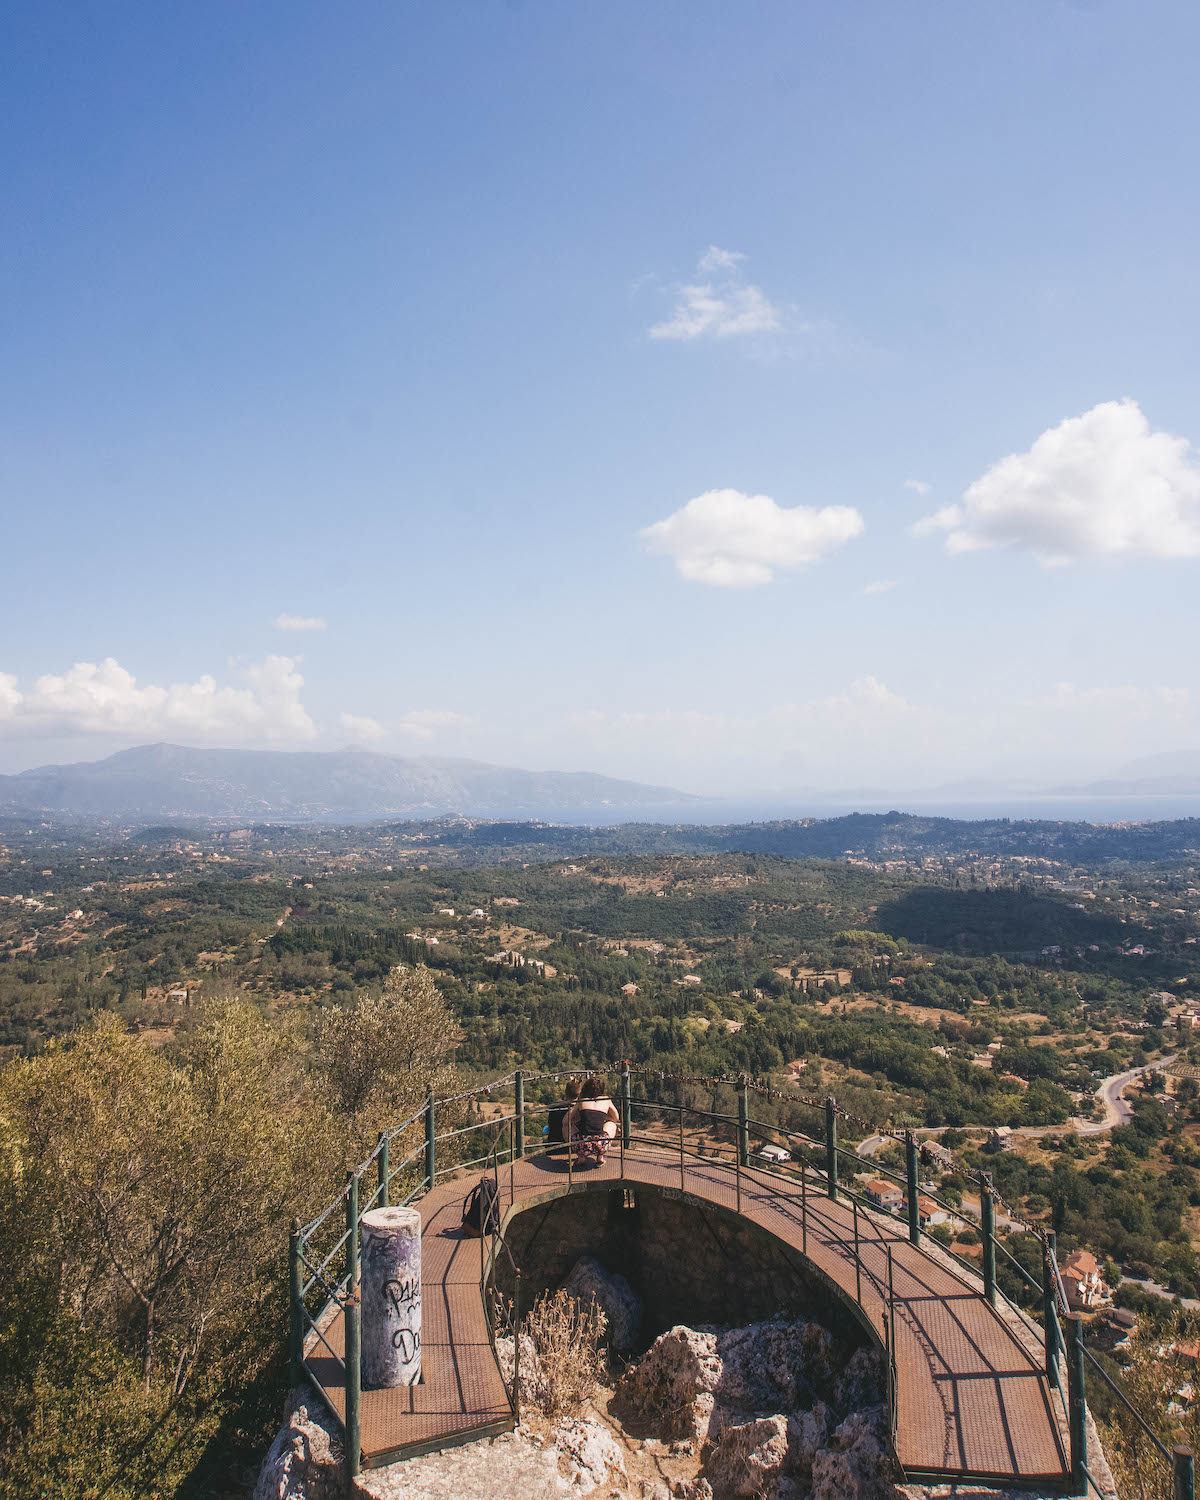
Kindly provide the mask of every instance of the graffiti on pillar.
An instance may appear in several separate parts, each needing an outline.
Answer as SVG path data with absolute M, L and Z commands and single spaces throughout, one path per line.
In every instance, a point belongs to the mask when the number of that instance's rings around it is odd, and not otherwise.
M 418 1383 L 421 1378 L 421 1249 L 419 1212 L 410 1208 L 372 1210 L 363 1216 L 362 1282 L 363 1294 L 363 1385 L 371 1390 Z

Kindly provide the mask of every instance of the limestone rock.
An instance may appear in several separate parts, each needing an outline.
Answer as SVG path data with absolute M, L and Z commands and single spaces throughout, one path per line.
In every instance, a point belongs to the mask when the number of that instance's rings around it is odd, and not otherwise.
M 559 1458 L 560 1473 L 565 1470 L 569 1481 L 587 1493 L 600 1485 L 618 1483 L 623 1487 L 629 1483 L 621 1450 L 609 1429 L 598 1421 L 583 1419 L 566 1419 L 558 1422 L 554 1428 L 554 1439 Z
M 275 1439 L 261 1467 L 253 1494 L 253 1500 L 339 1500 L 344 1491 L 340 1445 L 336 1451 L 329 1431 L 316 1416 L 310 1416 L 308 1407 L 302 1404 L 294 1407 Z
M 832 1342 L 829 1332 L 818 1324 L 801 1321 L 766 1321 L 722 1331 L 717 1338 L 717 1351 L 724 1370 L 715 1392 L 718 1404 L 748 1413 L 784 1412 L 811 1405 L 820 1391 L 828 1388 Z
M 787 1471 L 807 1487 L 811 1481 L 812 1467 L 816 1456 L 828 1441 L 832 1413 L 824 1403 L 818 1402 L 811 1411 L 796 1411 L 788 1417 L 788 1448 Z
M 839 1411 L 848 1413 L 877 1405 L 884 1399 L 883 1371 L 878 1355 L 867 1348 L 859 1348 L 855 1352 L 838 1378 L 834 1388 L 834 1404 Z
M 703 1477 L 690 1480 L 677 1480 L 672 1493 L 676 1500 L 714 1500 L 714 1494 L 711 1484 Z
M 882 1409 L 853 1412 L 838 1428 L 834 1436 L 834 1443 L 817 1454 L 812 1465 L 812 1500 L 905 1500 L 891 1480 L 892 1465 L 886 1444 L 886 1422 Z
M 608 1341 L 613 1350 L 627 1350 L 635 1345 L 642 1324 L 643 1304 L 624 1276 L 608 1271 L 592 1257 L 584 1257 L 577 1261 L 563 1284 L 563 1288 L 570 1296 L 584 1303 L 593 1298 L 608 1319 L 607 1334 Z
M 764 1500 L 775 1500 L 788 1454 L 788 1420 L 784 1415 L 774 1415 L 725 1429 L 707 1464 L 707 1476 L 718 1500 L 731 1500 L 735 1497 L 760 1497 Z
M 832 1340 L 827 1330 L 814 1323 L 771 1321 L 728 1330 L 690 1329 L 681 1325 L 660 1336 L 641 1361 L 627 1372 L 618 1386 L 618 1403 L 637 1420 L 654 1422 L 660 1436 L 688 1440 L 718 1440 L 726 1430 L 758 1417 L 803 1410 L 814 1404 L 817 1391 L 828 1389 L 831 1373 Z
M 364 1473 L 358 1480 L 356 1494 L 375 1500 L 464 1500 L 496 1500 L 514 1495 L 522 1500 L 554 1500 L 571 1495 L 571 1487 L 559 1473 L 557 1449 L 551 1444 L 539 1447 L 527 1431 L 517 1431 L 408 1460 Z M 345 1500 L 344 1491 L 337 1500 Z
M 520 1337 L 520 1368 L 521 1400 L 541 1406 L 547 1393 L 545 1376 L 535 1344 L 530 1335 L 523 1332 Z M 495 1345 L 497 1359 L 502 1377 L 506 1385 L 510 1387 L 514 1376 L 514 1341 L 511 1335 L 496 1336 Z
M 707 1437 L 715 1401 L 713 1394 L 724 1370 L 717 1352 L 717 1335 L 711 1331 L 697 1331 L 680 1324 L 658 1337 L 642 1359 L 623 1374 L 616 1391 L 616 1403 L 636 1423 L 651 1424 L 658 1437 L 695 1440 Z

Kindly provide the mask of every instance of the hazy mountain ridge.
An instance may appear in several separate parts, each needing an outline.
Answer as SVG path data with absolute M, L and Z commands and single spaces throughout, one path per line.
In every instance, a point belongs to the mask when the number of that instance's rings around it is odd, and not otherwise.
M 325 752 L 201 749 L 162 744 L 124 750 L 99 761 L 41 767 L 0 778 L 0 811 L 76 817 L 170 818 L 183 815 L 209 818 L 434 816 L 445 813 L 537 816 L 696 806 L 700 800 L 678 791 L 582 772 L 534 772 L 464 760 L 410 759 L 355 749 Z

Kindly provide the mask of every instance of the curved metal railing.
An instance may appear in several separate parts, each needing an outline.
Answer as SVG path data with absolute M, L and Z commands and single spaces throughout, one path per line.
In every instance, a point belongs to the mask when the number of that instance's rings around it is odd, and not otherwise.
M 893 1435 L 896 1417 L 895 1303 L 892 1247 L 876 1218 L 896 1218 L 842 1180 L 841 1166 L 848 1163 L 904 1188 L 909 1242 L 927 1258 L 977 1292 L 995 1309 L 998 1301 L 1043 1345 L 1047 1384 L 1057 1396 L 1076 1493 L 1099 1488 L 1087 1465 L 1085 1376 L 1088 1366 L 1151 1443 L 1151 1453 L 1170 1467 L 1174 1500 L 1194 1500 L 1191 1450 L 1162 1443 L 1126 1395 L 1083 1345 L 1080 1319 L 1069 1307 L 1054 1251 L 1054 1237 L 1004 1208 L 1010 1220 L 1039 1240 L 1042 1253 L 1042 1284 L 996 1238 L 993 1211 L 1002 1202 L 985 1173 L 979 1180 L 981 1217 L 920 1186 L 918 1146 L 912 1132 L 883 1131 L 827 1100 L 819 1101 L 740 1078 L 677 1075 L 621 1063 L 621 1155 L 634 1142 L 679 1154 L 682 1185 L 686 1181 L 685 1158 L 711 1162 L 718 1151 L 732 1157 L 739 1213 L 745 1173 L 801 1185 L 801 1252 L 807 1254 L 810 1179 L 821 1197 L 850 1199 L 854 1233 L 847 1239 L 824 1218 L 821 1230 L 842 1246 L 855 1271 L 857 1301 L 862 1310 L 864 1274 L 879 1302 L 881 1342 L 887 1365 L 887 1403 Z M 347 1176 L 341 1192 L 306 1224 L 292 1226 L 290 1352 L 293 1384 L 318 1343 L 341 1371 L 346 1395 L 345 1443 L 352 1473 L 359 1472 L 359 1370 L 358 1238 L 361 1216 L 372 1207 L 411 1203 L 451 1173 L 484 1166 L 499 1184 L 500 1169 L 551 1145 L 525 1141 L 525 1124 L 551 1106 L 525 1103 L 524 1087 L 578 1076 L 578 1068 L 532 1074 L 515 1072 L 437 1100 L 430 1094 L 422 1107 L 379 1136 L 373 1149 Z M 512 1265 L 518 1291 L 510 1307 L 500 1312 L 514 1341 L 514 1372 L 506 1387 L 514 1420 L 518 1414 L 521 1316 L 518 1269 L 496 1226 L 483 1259 L 480 1288 L 494 1355 L 500 1302 L 493 1277 L 502 1250 Z M 955 1221 L 979 1229 L 982 1239 L 981 1267 L 943 1246 L 931 1255 L 921 1223 L 921 1199 L 932 1203 Z M 631 1081 L 729 1088 L 737 1095 L 737 1115 L 658 1100 L 632 1098 Z M 892 1138 L 906 1149 L 906 1171 L 902 1174 L 838 1142 L 839 1119 Z M 823 1112 L 825 1130 L 820 1137 L 749 1116 L 750 1093 Z M 997 1250 L 1042 1306 L 1042 1324 L 1004 1292 L 996 1273 Z M 512 1112 L 459 1124 L 453 1106 L 512 1091 Z M 708 1157 L 686 1145 L 684 1118 L 708 1122 L 711 1135 L 730 1134 L 731 1142 L 708 1143 Z M 631 1130 L 633 1109 L 648 1110 L 678 1123 L 674 1137 Z M 786 1140 L 790 1158 L 786 1165 L 751 1159 L 751 1134 L 761 1144 Z M 862 1261 L 864 1230 L 886 1255 L 887 1282 Z M 345 1315 L 345 1356 L 339 1354 L 325 1334 L 340 1309 Z M 393 1144 L 421 1124 L 423 1139 L 394 1163 Z M 464 1155 L 467 1139 L 483 1135 L 484 1151 Z M 450 1106 L 452 1125 L 439 1131 L 437 1118 Z M 568 1149 L 568 1189 L 574 1184 L 572 1154 Z M 374 1178 L 374 1186 L 363 1196 L 363 1183 Z M 823 1169 L 809 1158 L 824 1155 Z

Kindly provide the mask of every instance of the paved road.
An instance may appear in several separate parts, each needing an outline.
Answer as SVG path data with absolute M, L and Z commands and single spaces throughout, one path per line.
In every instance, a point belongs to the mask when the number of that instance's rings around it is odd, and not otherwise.
M 1127 1124 L 1132 1117 L 1132 1109 L 1123 1098 L 1124 1090 L 1146 1073 L 1164 1070 L 1177 1060 L 1178 1053 L 1100 1080 L 1094 1097 L 1101 1102 L 1105 1111 L 1104 1119 L 1100 1122 L 1073 1118 L 1063 1125 L 1014 1127 L 1013 1136 L 1033 1138 L 1072 1132 L 1082 1136 L 1093 1136 L 1106 1133 L 1119 1125 Z M 881 1147 L 894 1141 L 893 1137 L 873 1134 L 856 1147 L 859 1155 L 872 1158 Z M 917 1128 L 913 1134 L 927 1138 L 936 1137 L 951 1126 Z M 966 1129 L 981 1129 L 977 1126 Z

